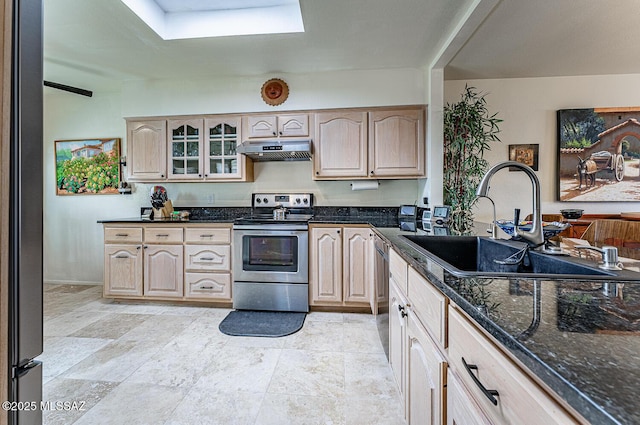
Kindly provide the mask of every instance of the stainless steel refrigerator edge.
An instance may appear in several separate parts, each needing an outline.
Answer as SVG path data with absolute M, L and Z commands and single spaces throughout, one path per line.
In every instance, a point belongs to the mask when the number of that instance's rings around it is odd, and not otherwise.
M 9 276 L 9 390 L 10 402 L 17 402 L 10 406 L 22 407 L 19 403 L 35 403 L 36 409 L 9 409 L 9 423 L 23 425 L 42 424 L 40 402 L 42 398 L 42 364 L 33 360 L 43 351 L 43 269 L 42 251 L 43 211 L 43 62 L 42 0 L 13 0 L 13 13 L 10 161 Z

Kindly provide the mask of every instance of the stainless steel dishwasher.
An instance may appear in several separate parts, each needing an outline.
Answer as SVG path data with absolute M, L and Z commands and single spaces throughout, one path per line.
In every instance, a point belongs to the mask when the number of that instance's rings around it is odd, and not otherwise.
M 374 239 L 375 254 L 374 261 L 375 270 L 374 277 L 374 287 L 376 292 L 377 310 L 372 313 L 376 314 L 376 320 L 379 336 L 387 358 L 389 357 L 389 268 L 388 259 L 389 245 L 379 236 L 375 234 Z

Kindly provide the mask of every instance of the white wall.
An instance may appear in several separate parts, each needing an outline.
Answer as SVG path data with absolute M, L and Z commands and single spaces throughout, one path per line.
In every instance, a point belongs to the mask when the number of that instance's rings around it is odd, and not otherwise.
M 212 80 L 168 81 L 133 81 L 125 84 L 122 93 L 97 93 L 89 98 L 45 88 L 44 153 L 45 157 L 44 280 L 50 282 L 102 283 L 103 278 L 103 234 L 97 220 L 138 216 L 140 207 L 149 205 L 148 196 L 150 185 L 136 184 L 132 196 L 107 195 L 55 196 L 54 140 L 120 137 L 126 150 L 126 129 L 124 117 L 141 116 L 295 110 L 300 109 L 418 104 L 427 103 L 423 71 L 411 69 L 340 72 L 299 75 L 276 75 L 259 77 Z M 255 163 L 255 183 L 165 183 L 170 197 L 178 206 L 249 206 L 248 194 L 258 191 L 307 191 L 315 193 L 317 205 L 333 206 L 342 205 L 393 206 L 415 202 L 421 198 L 422 191 L 416 180 L 382 181 L 379 190 L 352 192 L 347 181 L 313 182 L 311 162 Z M 284 104 L 274 108 L 265 104 L 259 96 L 262 83 L 272 77 L 282 78 L 289 84 L 290 96 Z
M 541 184 L 543 213 L 557 213 L 564 208 L 580 208 L 585 210 L 585 214 L 608 213 L 619 213 L 623 211 L 640 211 L 640 202 L 618 202 L 609 203 L 591 202 L 557 202 L 556 185 L 557 132 L 556 111 L 560 109 L 579 108 L 639 106 L 640 95 L 636 89 L 640 83 L 640 74 L 624 75 L 515 79 L 452 81 L 445 81 L 445 103 L 457 103 L 466 83 L 486 93 L 489 111 L 505 121 L 500 126 L 502 143 L 495 144 L 485 156 L 491 165 L 508 160 L 508 144 L 540 144 L 538 174 Z M 512 218 L 514 208 L 521 208 L 521 218 L 531 212 L 531 184 L 524 173 L 501 170 L 493 178 L 489 195 L 495 201 L 498 218 Z M 476 208 L 476 219 L 492 221 L 492 210 L 489 200 L 480 200 Z

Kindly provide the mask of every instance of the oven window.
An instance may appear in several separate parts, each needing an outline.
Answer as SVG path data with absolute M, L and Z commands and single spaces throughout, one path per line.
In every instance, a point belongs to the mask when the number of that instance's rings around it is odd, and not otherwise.
M 270 271 L 293 272 L 297 271 L 298 267 L 298 240 L 297 236 L 243 236 L 243 270 L 252 271 Z

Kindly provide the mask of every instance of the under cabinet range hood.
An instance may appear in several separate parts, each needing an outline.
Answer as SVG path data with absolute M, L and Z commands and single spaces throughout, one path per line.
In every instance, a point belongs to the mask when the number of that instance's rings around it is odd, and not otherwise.
M 297 161 L 310 160 L 311 156 L 311 140 L 251 140 L 244 142 L 238 146 L 237 151 L 249 157 L 254 161 Z

